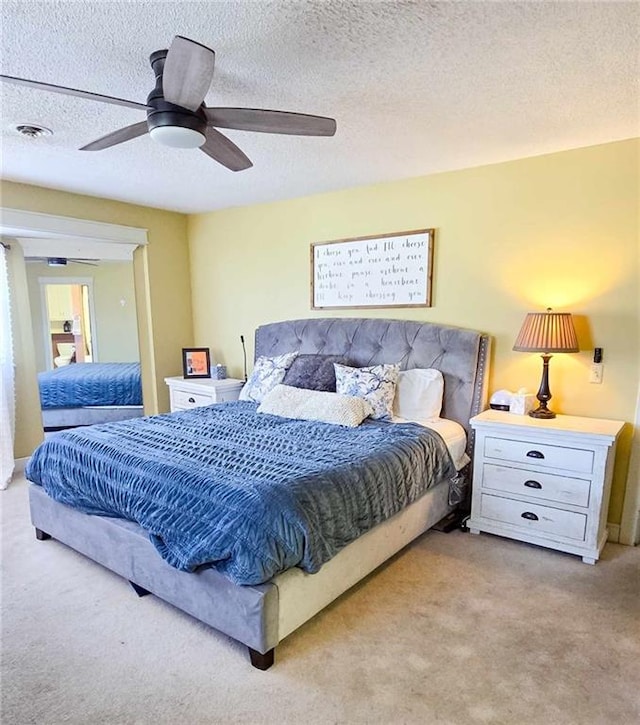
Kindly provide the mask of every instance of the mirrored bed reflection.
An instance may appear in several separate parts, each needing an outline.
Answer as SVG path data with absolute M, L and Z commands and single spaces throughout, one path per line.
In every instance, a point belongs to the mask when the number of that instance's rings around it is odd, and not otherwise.
M 44 432 L 50 434 L 67 428 L 128 419 L 143 416 L 143 409 L 133 271 L 133 262 L 92 259 L 70 259 L 62 257 L 27 257 L 25 261 L 33 326 L 34 347 Z

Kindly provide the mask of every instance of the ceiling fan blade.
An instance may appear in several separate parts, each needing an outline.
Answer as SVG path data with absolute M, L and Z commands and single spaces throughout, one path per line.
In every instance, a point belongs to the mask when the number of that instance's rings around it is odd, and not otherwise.
M 146 105 L 124 99 L 94 93 L 37 81 L 4 75 L 0 75 L 0 80 L 17 85 L 21 85 L 42 90 L 103 102 L 146 111 L 147 109 Z
M 200 107 L 209 88 L 213 77 L 215 55 L 214 51 L 196 42 L 182 36 L 175 36 L 168 51 L 163 70 L 163 91 L 164 99 L 168 102 L 195 111 Z
M 102 137 L 80 148 L 83 151 L 95 151 L 102 150 L 133 139 L 148 133 L 147 121 L 144 121 L 124 127 Z
M 233 171 L 240 171 L 249 168 L 253 165 L 249 158 L 228 138 L 209 126 L 206 130 L 206 141 L 204 145 L 200 147 L 203 152 L 229 169 Z
M 336 131 L 336 121 L 331 118 L 290 112 L 260 109 L 238 108 L 206 108 L 205 113 L 209 124 L 213 126 L 248 131 L 282 134 L 314 136 L 333 136 Z

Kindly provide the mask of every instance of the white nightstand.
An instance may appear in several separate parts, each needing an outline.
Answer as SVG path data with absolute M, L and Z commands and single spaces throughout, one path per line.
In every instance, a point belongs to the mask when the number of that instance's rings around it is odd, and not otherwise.
M 545 420 L 498 411 L 488 410 L 470 420 L 476 434 L 471 517 L 467 525 L 472 533 L 487 532 L 579 555 L 585 563 L 595 564 L 607 538 L 606 520 L 617 438 L 624 424 L 619 421 L 563 416 Z
M 172 412 L 224 402 L 237 400 L 244 383 L 240 380 L 230 378 L 222 380 L 204 378 L 200 379 L 186 379 L 182 377 L 169 377 L 164 379 L 170 390 L 170 408 Z

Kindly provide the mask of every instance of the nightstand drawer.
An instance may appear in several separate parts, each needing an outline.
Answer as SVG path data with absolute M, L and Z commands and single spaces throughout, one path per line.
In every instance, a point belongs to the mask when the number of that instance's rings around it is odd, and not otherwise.
M 584 473 L 591 473 L 593 467 L 594 451 L 549 445 L 545 443 L 521 441 L 492 437 L 487 437 L 485 440 L 484 457 L 529 464 Z
M 178 390 L 174 390 L 172 397 L 172 406 L 176 409 L 188 409 L 203 406 L 214 404 L 215 400 L 213 396 L 209 395 Z
M 482 494 L 481 499 L 481 518 L 490 519 L 533 532 L 548 534 L 578 541 L 584 541 L 587 518 L 585 514 L 552 508 L 526 502 L 512 500 L 490 495 Z
M 524 495 L 541 499 L 587 507 L 589 503 L 591 481 L 587 480 L 529 471 L 521 469 L 486 463 L 483 466 L 482 487 L 511 494 Z

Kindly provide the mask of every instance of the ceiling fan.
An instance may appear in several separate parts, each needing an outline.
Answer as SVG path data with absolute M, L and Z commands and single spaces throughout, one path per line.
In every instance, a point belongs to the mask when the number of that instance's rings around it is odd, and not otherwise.
M 224 128 L 267 133 L 314 136 L 334 136 L 337 122 L 332 118 L 267 109 L 207 107 L 203 102 L 213 77 L 215 53 L 209 48 L 183 36 L 175 36 L 169 49 L 159 50 L 150 55 L 150 63 L 155 74 L 156 84 L 148 96 L 146 105 L 137 102 L 12 76 L 0 75 L 1 81 L 146 111 L 147 119 L 117 130 L 82 147 L 81 151 L 95 151 L 105 149 L 149 133 L 152 139 L 164 145 L 179 148 L 197 148 L 232 171 L 245 170 L 253 165 L 249 158 L 229 139 L 215 128 Z

